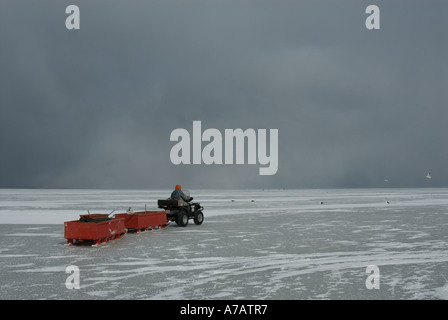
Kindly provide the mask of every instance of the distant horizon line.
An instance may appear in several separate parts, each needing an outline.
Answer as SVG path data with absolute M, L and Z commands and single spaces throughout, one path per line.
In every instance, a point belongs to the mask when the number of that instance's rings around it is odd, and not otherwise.
M 244 188 L 230 188 L 226 187 L 220 188 L 211 188 L 207 187 L 195 188 L 184 188 L 184 190 L 335 190 L 358 189 L 441 189 L 448 188 L 448 186 L 438 186 L 404 187 L 395 187 L 390 186 L 386 187 L 286 187 L 282 188 L 278 187 L 272 188 L 262 188 L 258 187 Z M 153 190 L 171 190 L 175 188 L 127 188 L 85 187 L 0 187 L 0 190 L 14 189 L 41 190 L 134 190 L 138 191 Z

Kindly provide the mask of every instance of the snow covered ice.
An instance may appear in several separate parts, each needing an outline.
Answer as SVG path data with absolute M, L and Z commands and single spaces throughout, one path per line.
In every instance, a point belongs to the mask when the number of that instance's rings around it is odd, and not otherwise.
M 130 207 L 134 210 L 157 210 L 156 201 L 169 196 L 171 190 L 90 190 L 0 189 L 0 299 L 183 299 L 187 297 L 191 299 L 448 299 L 448 189 L 362 189 L 306 190 L 191 190 L 192 197 L 204 206 L 205 221 L 200 227 L 191 223 L 185 228 L 177 227 L 175 223 L 165 230 L 126 235 L 123 239 L 95 248 L 87 246 L 65 246 L 63 222 L 77 219 L 88 210 L 92 213 L 124 212 Z M 79 267 L 80 289 L 67 289 L 65 284 L 68 276 L 66 269 L 70 264 Z M 366 289 L 366 281 L 369 276 L 365 269 L 370 265 L 376 265 L 380 273 L 380 289 Z

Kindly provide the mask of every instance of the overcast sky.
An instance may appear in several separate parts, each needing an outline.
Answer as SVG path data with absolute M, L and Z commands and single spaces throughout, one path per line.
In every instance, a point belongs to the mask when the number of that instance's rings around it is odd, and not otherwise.
M 125 188 L 170 189 L 178 183 L 189 189 L 210 188 L 335 188 L 370 187 L 448 187 L 448 1 L 395 1 L 193 0 L 123 1 L 31 1 L 1 0 L 0 6 L 0 187 L 89 188 Z M 177 128 L 185 128 L 191 133 L 193 120 L 201 120 L 203 129 L 278 129 L 278 172 L 271 176 L 259 176 L 259 165 L 175 165 L 170 162 L 171 132 Z M 380 30 L 367 30 L 365 7 L 374 3 L 380 7 Z M 80 7 L 80 30 L 67 30 L 65 9 L 70 3 Z M 431 171 L 432 179 L 424 178 Z

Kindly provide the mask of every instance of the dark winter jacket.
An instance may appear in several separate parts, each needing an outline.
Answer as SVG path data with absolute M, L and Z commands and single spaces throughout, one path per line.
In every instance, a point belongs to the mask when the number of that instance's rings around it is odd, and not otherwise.
M 181 199 L 187 202 L 191 199 L 185 195 L 181 190 L 174 190 L 171 194 L 171 198 L 174 199 L 181 200 Z

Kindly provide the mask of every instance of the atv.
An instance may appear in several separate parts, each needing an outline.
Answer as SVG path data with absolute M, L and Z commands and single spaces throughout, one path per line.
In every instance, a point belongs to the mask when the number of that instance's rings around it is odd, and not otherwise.
M 182 200 L 171 199 L 171 198 L 164 200 L 158 200 L 158 207 L 164 209 L 167 213 L 167 220 L 171 221 L 175 221 L 179 226 L 184 227 L 188 225 L 189 219 L 193 219 L 196 225 L 201 225 L 204 220 L 204 216 L 202 211 L 204 208 L 198 203 L 192 203 L 193 197 L 189 197 L 189 193 L 187 190 L 183 190 L 184 193 L 189 199 L 188 203 Z

